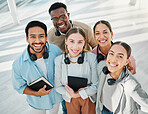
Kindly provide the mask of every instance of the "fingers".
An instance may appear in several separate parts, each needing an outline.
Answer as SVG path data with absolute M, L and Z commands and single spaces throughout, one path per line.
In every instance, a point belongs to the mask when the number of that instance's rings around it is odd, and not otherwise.
M 65 85 L 65 89 L 69 91 L 72 90 L 68 85 Z
M 88 87 L 89 86 L 82 88 L 81 87 L 78 91 L 84 90 L 82 89 L 87 89 Z
M 46 89 L 46 85 L 44 85 L 43 88 Z
M 48 90 L 47 91 L 48 95 L 49 93 L 52 89 Z
M 69 89 L 70 87 L 67 85 L 64 86 Z
M 46 90 L 46 87 L 48 86 L 44 85 L 43 89 L 45 90 L 48 95 L 51 90 L 50 88 L 50 90 Z
M 73 89 L 71 88 L 67 85 L 65 85 L 65 88 L 68 93 L 74 93 Z
M 66 91 L 69 91 L 69 87 L 70 86 L 66 85 L 65 86 Z
M 89 88 L 87 87 L 89 86 L 85 87 L 83 88 L 85 89 Z

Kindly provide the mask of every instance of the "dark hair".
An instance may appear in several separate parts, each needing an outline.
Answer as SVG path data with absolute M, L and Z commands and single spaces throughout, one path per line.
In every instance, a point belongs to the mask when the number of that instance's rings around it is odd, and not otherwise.
M 76 33 L 80 33 L 84 38 L 85 42 L 84 51 L 87 51 L 86 47 L 87 49 L 86 45 L 87 47 L 87 38 L 86 34 L 82 28 L 78 27 L 73 27 L 67 31 L 66 36 L 66 40 L 71 34 Z
M 116 41 L 118 42 L 114 42 L 111 47 L 114 45 L 120 45 L 124 47 L 127 52 L 127 59 L 130 57 L 131 53 L 131 48 L 127 43 L 120 41 Z
M 32 21 L 28 23 L 25 29 L 26 36 L 28 37 L 28 32 L 29 28 L 36 27 L 41 27 L 43 30 L 44 28 L 45 36 L 47 36 L 47 26 L 43 23 L 39 21 Z
M 112 31 L 112 30 L 111 26 L 109 22 L 104 20 L 101 20 L 97 22 L 96 23 L 93 28 L 93 32 L 95 33 L 95 29 L 98 24 L 105 24 L 109 29 L 111 33 Z
M 50 6 L 49 10 L 49 14 L 52 12 L 50 11 L 63 7 L 66 11 L 67 13 L 67 6 L 64 4 L 60 2 L 56 2 Z

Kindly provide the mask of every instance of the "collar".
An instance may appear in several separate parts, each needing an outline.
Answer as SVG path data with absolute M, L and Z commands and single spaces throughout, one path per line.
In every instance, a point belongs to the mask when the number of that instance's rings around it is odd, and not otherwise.
M 27 48 L 24 50 L 23 55 L 23 61 L 31 61 L 30 56 L 28 50 L 28 45 Z M 48 53 L 51 51 L 49 47 L 50 47 L 48 43 L 46 41 L 47 50 L 48 48 Z

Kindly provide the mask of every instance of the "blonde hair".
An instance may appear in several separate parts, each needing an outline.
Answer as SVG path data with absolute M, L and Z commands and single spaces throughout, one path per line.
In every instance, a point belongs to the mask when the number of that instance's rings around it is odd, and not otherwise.
M 78 33 L 82 35 L 84 39 L 85 43 L 83 49 L 84 52 L 87 52 L 87 46 L 86 48 L 87 44 L 87 37 L 83 29 L 79 27 L 72 27 L 71 30 L 70 28 L 66 34 L 66 38 L 67 40 L 69 36 L 74 33 Z M 66 55 L 68 52 L 68 50 L 66 44 L 65 45 Z

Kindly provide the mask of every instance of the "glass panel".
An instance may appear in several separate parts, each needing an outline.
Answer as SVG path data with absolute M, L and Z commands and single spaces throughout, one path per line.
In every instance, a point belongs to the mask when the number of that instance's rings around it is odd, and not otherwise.
M 48 12 L 48 10 L 50 6 L 54 1 L 55 3 L 55 0 L 23 0 L 19 0 L 19 2 L 21 1 L 22 3 L 21 7 L 20 5 L 17 5 L 17 9 L 18 15 L 20 20 L 23 20 L 36 15 L 43 13 L 46 11 Z
M 0 0 L 0 28 L 4 27 L 5 26 L 13 23 L 13 19 L 12 18 L 8 7 L 7 0 Z

